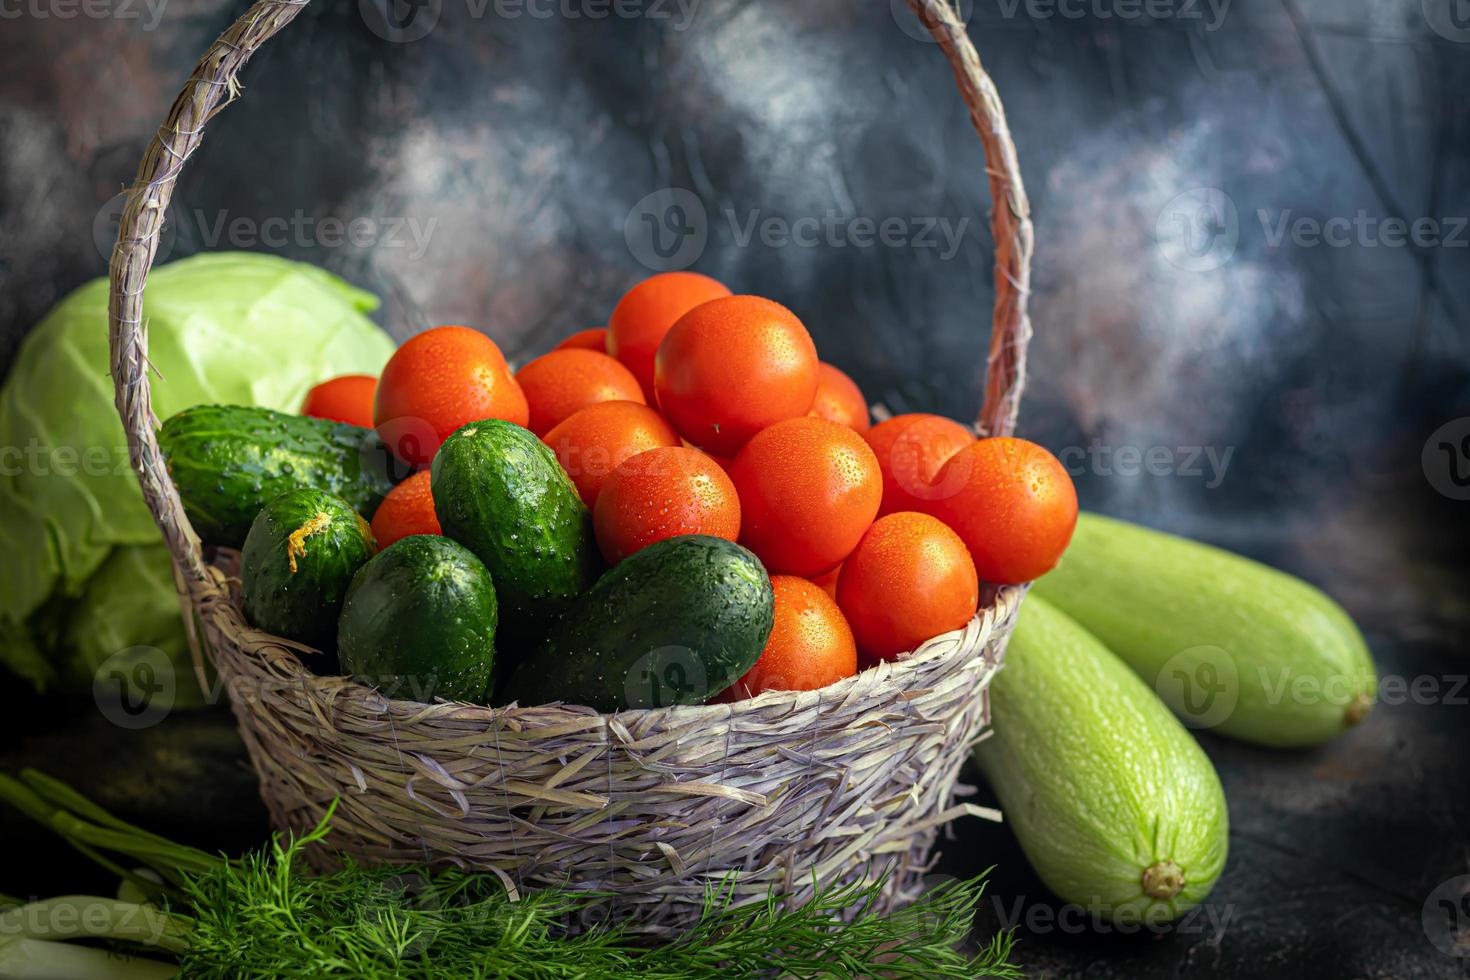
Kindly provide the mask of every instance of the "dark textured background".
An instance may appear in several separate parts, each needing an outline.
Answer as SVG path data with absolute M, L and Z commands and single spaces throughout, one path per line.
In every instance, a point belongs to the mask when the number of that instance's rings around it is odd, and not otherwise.
M 1020 921 L 1019 959 L 1037 976 L 1467 977 L 1470 967 L 1429 944 L 1419 918 L 1433 888 L 1470 870 L 1466 629 L 1465 514 L 1445 458 L 1426 471 L 1420 456 L 1432 432 L 1470 412 L 1470 7 L 1461 0 L 1179 0 L 1136 18 L 1129 0 L 1049 5 L 980 0 L 969 24 L 1008 108 L 1037 223 L 1033 359 L 1021 431 L 1070 456 L 1085 506 L 1187 533 L 1266 559 L 1328 588 L 1361 622 L 1385 675 L 1429 679 L 1439 694 L 1380 707 L 1363 727 L 1320 751 L 1271 753 L 1204 736 L 1230 796 L 1232 859 L 1203 916 L 1164 935 L 1094 935 L 1046 918 L 1053 905 L 1002 828 L 960 823 L 938 871 L 963 875 L 999 863 L 981 930 Z M 262 245 L 229 226 L 303 217 L 371 218 L 377 242 L 339 246 L 312 232 L 267 250 L 321 264 L 385 296 L 381 322 L 400 339 L 433 323 L 477 323 L 519 357 L 574 329 L 600 324 L 625 286 L 649 271 L 639 201 L 664 187 L 693 190 L 705 215 L 684 214 L 708 239 L 693 268 L 795 308 L 825 354 L 893 409 L 974 414 L 992 292 L 981 157 L 942 57 L 882 0 L 646 1 L 638 18 L 475 16 L 469 0 L 445 0 L 417 12 L 435 28 L 413 43 L 389 43 L 369 29 L 359 3 L 319 0 L 246 70 L 244 98 L 213 123 L 175 198 L 171 254 Z M 111 0 L 111 16 L 61 18 L 56 0 L 37 0 L 0 20 L 0 362 L 55 300 L 105 270 L 106 202 L 120 191 L 195 58 L 244 6 L 215 0 Z M 145 733 L 120 732 L 90 707 L 9 702 L 0 765 L 35 764 L 68 778 L 133 817 L 206 846 L 237 849 L 260 839 L 266 823 L 227 715 L 175 716 Z M 750 218 L 827 218 L 967 223 L 958 244 L 798 245 L 739 240 Z M 6 858 L 5 892 L 48 893 L 88 883 L 81 866 L 40 854 L 43 839 L 5 814 L 0 823 L 23 858 Z M 1102 453 L 1166 446 L 1178 464 L 1204 446 L 1228 467 L 1127 476 Z M 1447 242 L 1419 247 L 1387 243 L 1365 220 L 1435 218 Z M 1280 222 L 1358 218 L 1341 245 L 1275 238 Z M 562 0 L 540 10 L 597 10 Z

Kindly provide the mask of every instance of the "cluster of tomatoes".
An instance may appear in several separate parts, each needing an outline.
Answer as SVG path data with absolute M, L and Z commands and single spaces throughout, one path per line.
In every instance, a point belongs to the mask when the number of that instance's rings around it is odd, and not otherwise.
M 707 534 L 740 541 L 770 571 L 775 597 L 775 627 L 761 660 L 725 697 L 820 687 L 966 624 L 976 614 L 980 585 L 1028 582 L 1053 568 L 1069 541 L 1077 516 L 1076 494 L 1065 468 L 1045 448 L 1018 438 L 976 438 L 969 428 L 941 416 L 909 413 L 870 426 L 868 404 L 852 379 L 819 357 L 807 329 L 790 310 L 766 298 L 738 295 L 706 275 L 678 271 L 652 276 L 623 295 L 605 327 L 581 331 L 513 373 L 496 344 L 478 331 L 452 325 L 421 332 L 396 351 L 379 378 L 338 378 L 313 390 L 304 412 L 375 427 L 399 456 L 413 464 L 429 463 L 439 443 L 463 423 L 494 417 L 528 427 L 553 450 L 592 514 L 598 546 L 610 565 L 658 540 L 681 534 Z M 381 547 L 412 533 L 439 533 L 426 471 L 421 470 L 390 493 L 371 522 Z

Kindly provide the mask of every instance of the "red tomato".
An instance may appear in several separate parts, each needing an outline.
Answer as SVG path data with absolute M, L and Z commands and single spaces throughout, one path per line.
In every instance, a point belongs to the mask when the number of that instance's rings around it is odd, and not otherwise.
M 850 623 L 859 648 L 869 657 L 888 658 L 914 649 L 930 638 L 961 628 L 973 618 L 978 605 L 978 578 L 971 558 L 960 536 L 933 516 L 910 512 L 899 512 L 881 518 L 870 527 L 842 567 L 837 586 L 837 601 Z
M 935 479 L 943 465 L 957 452 L 976 441 L 972 432 L 957 422 L 940 416 L 928 414 L 906 414 L 893 417 L 871 428 L 864 436 L 878 459 L 883 475 L 884 490 L 880 516 L 895 512 L 928 510 L 928 503 L 958 487 L 935 485 Z
M 665 338 L 654 361 L 657 404 L 678 432 L 713 455 L 731 456 L 759 431 L 778 422 L 808 415 L 817 389 L 818 362 L 814 343 L 798 318 L 779 303 L 753 296 L 733 296 L 709 301 L 681 317 Z
M 430 484 L 430 471 L 422 470 L 410 476 L 392 489 L 382 501 L 372 519 L 372 530 L 380 551 L 402 538 L 418 534 L 441 535 L 442 531 L 435 511 Z
M 550 431 L 542 440 L 554 451 L 587 507 L 592 508 L 605 479 L 625 460 L 652 449 L 680 445 L 678 435 L 658 413 L 642 404 L 625 401 L 610 401 L 591 405 L 576 412 Z
M 609 566 L 659 540 L 680 535 L 705 534 L 736 541 L 740 526 L 740 505 L 733 482 L 715 460 L 698 450 L 677 446 L 649 450 L 627 459 L 606 478 L 595 500 L 594 525 L 600 549 Z
M 818 383 L 811 414 L 849 427 L 860 433 L 866 432 L 870 425 L 868 405 L 861 391 L 848 375 L 831 365 L 821 361 L 819 365 Z
M 875 518 L 881 498 L 881 475 L 873 453 L 858 433 L 825 419 L 802 416 L 773 425 L 752 438 L 737 455 L 730 471 L 743 508 L 741 542 L 758 556 L 770 572 L 808 577 L 824 574 L 846 558 Z
M 503 419 L 525 427 L 529 420 L 529 407 L 498 346 L 489 337 L 464 326 L 443 326 L 424 331 L 404 343 L 387 362 L 378 385 L 374 417 L 380 436 L 399 458 L 415 466 L 428 464 L 444 439 L 462 425 L 485 419 Z
M 815 576 L 810 579 L 813 583 L 824 590 L 835 602 L 837 582 L 842 566 L 840 565 L 826 573 Z
M 564 339 L 553 348 L 554 350 L 577 349 L 587 349 L 602 353 L 607 353 L 607 328 L 592 328 L 577 332 Z
M 540 437 L 575 412 L 591 404 L 608 401 L 631 401 L 644 404 L 644 396 L 636 379 L 621 363 L 606 354 L 584 349 L 565 349 L 551 352 L 526 364 L 515 375 L 528 402 L 530 416 L 528 428 Z
M 1054 568 L 1072 537 L 1079 512 L 1073 481 L 1057 458 L 1040 445 L 1014 437 L 994 437 L 980 440 L 953 456 L 940 471 L 935 484 L 946 489 L 924 509 L 954 529 L 969 549 L 981 581 L 997 584 L 1015 584 L 1034 580 Z
M 300 414 L 370 428 L 374 425 L 373 407 L 377 378 L 369 375 L 343 375 L 318 384 L 308 392 Z
M 794 691 L 818 689 L 855 674 L 857 669 L 857 655 L 852 632 L 837 605 L 821 588 L 802 578 L 777 575 L 771 577 L 775 609 L 774 626 L 758 662 L 726 692 L 725 700 L 737 700 L 774 690 Z
M 654 275 L 631 288 L 620 300 L 609 318 L 606 350 L 631 370 L 642 387 L 648 404 L 655 404 L 654 379 L 655 354 L 664 338 L 676 321 L 691 309 L 709 300 L 731 295 L 730 290 L 714 279 L 697 273 L 679 271 Z

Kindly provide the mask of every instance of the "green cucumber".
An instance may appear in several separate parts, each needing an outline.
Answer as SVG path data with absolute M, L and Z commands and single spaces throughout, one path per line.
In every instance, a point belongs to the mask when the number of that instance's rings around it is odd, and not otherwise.
M 338 626 L 338 650 L 344 672 L 392 697 L 427 702 L 437 697 L 444 700 L 482 702 L 492 679 L 498 618 L 497 594 L 490 573 L 470 551 L 449 539 L 434 535 L 413 535 L 393 543 L 360 569 L 348 590 Z
M 594 582 L 600 566 L 590 514 L 551 450 L 529 431 L 508 421 L 492 420 L 466 424 L 447 438 L 432 462 L 431 491 L 443 534 L 467 547 L 482 561 L 494 578 L 507 628 L 522 634 L 539 629 L 563 611 Z
M 240 548 L 257 514 L 267 502 L 291 489 L 319 488 L 343 498 L 355 511 L 370 517 L 387 492 L 407 473 L 391 457 L 372 429 L 253 407 L 206 405 L 183 410 L 164 422 L 158 437 L 170 475 L 179 491 L 190 523 L 205 544 Z
M 1374 703 L 1378 685 L 1372 657 L 1357 627 L 1341 607 L 1316 588 L 1292 576 L 1224 550 L 1097 515 L 1082 514 L 1070 546 L 1057 569 L 1036 582 L 1033 590 L 1073 617 L 1126 661 L 1192 728 L 1206 728 L 1259 745 L 1289 747 L 1321 744 L 1361 721 Z
M 589 706 L 602 711 L 702 703 L 729 687 L 756 663 L 774 625 L 774 599 L 768 574 L 752 553 L 732 542 L 711 536 L 689 535 L 661 540 L 629 556 L 602 577 L 558 622 L 540 647 L 513 674 L 504 697 L 524 706 L 558 701 Z
M 356 572 L 372 557 L 376 546 L 369 526 L 344 499 L 318 489 L 290 490 L 267 503 L 257 515 L 244 542 L 241 557 L 241 584 L 245 617 L 257 628 L 331 653 L 335 645 L 337 621 L 346 592 Z
M 1224 867 L 1228 843 L 1228 809 L 1217 774 L 1197 742 L 1147 686 L 1093 636 L 1058 610 L 1033 595 L 1026 597 L 1003 664 L 989 687 L 993 730 L 974 753 L 1028 859 L 1044 883 L 1060 897 L 1121 924 L 1158 925 L 1171 921 L 1206 898 Z

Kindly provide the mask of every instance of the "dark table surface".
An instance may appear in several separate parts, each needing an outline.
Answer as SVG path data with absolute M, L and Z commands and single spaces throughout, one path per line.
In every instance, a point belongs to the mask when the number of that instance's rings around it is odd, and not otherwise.
M 1103 934 L 1046 895 L 1003 826 L 959 822 L 935 873 L 965 876 L 997 864 L 979 930 L 1019 927 L 1018 959 L 1036 977 L 1470 976 L 1470 963 L 1432 946 L 1421 919 L 1437 885 L 1470 871 L 1467 526 L 1449 459 L 1426 469 L 1421 453 L 1432 433 L 1470 413 L 1470 21 L 1463 0 L 1295 0 L 1155 3 L 964 3 L 977 44 L 1006 101 L 1037 219 L 1036 338 L 1021 431 L 1070 459 L 1084 506 L 1218 542 L 1306 577 L 1338 598 L 1359 621 L 1393 690 L 1363 726 L 1320 750 L 1273 753 L 1202 734 L 1230 798 L 1231 862 L 1201 914 L 1160 934 Z M 992 255 L 979 150 L 940 56 L 885 4 L 814 0 L 642 4 L 640 17 L 593 19 L 579 3 L 550 5 L 550 18 L 431 0 L 417 15 L 438 17 L 424 38 L 392 44 L 369 26 L 372 4 L 318 1 L 246 71 L 246 96 L 218 119 L 178 188 L 170 256 L 236 246 L 319 262 L 386 297 L 380 320 L 399 339 L 430 323 L 481 324 L 516 357 L 538 352 L 567 331 L 600 323 L 624 287 L 662 261 L 637 234 L 640 200 L 666 187 L 693 191 L 706 240 L 691 267 L 794 307 L 822 350 L 890 408 L 969 416 L 977 410 Z M 106 270 L 93 222 L 124 184 L 193 60 L 242 6 L 211 0 L 64 19 L 44 0 L 0 27 L 0 363 L 60 295 Z M 116 729 L 90 704 L 43 702 L 17 694 L 0 721 L 0 768 L 33 765 L 67 779 L 130 819 L 204 847 L 237 850 L 261 841 L 268 823 L 227 710 L 171 716 L 141 732 Z M 29 894 L 102 886 L 82 862 L 6 812 L 3 892 Z M 927 222 L 937 235 L 870 247 L 744 238 L 751 221 L 828 217 Z M 246 233 L 293 215 L 414 221 L 425 239 L 337 245 L 310 231 L 273 245 Z M 1165 474 L 1127 473 L 1113 453 L 1162 446 L 1178 464 Z M 1395 242 L 1383 221 L 1432 221 L 1435 242 Z

